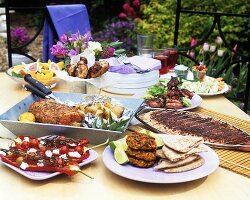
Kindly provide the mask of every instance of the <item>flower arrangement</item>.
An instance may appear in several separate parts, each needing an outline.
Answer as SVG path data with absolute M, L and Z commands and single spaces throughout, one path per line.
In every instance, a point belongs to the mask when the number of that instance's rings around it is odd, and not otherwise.
M 116 56 L 122 53 L 124 53 L 125 50 L 121 48 L 122 42 L 117 41 L 109 43 L 105 42 L 106 43 L 95 42 L 97 41 L 91 41 L 91 36 L 89 32 L 82 36 L 78 30 L 76 33 L 72 34 L 63 34 L 60 38 L 60 39 L 56 44 L 51 47 L 51 54 L 57 57 L 57 58 L 67 60 L 82 53 L 88 54 L 92 54 L 95 56 L 95 60 L 99 60 L 101 58 L 108 58 L 114 56 Z
M 18 48 L 23 45 L 24 45 L 32 39 L 29 37 L 27 29 L 25 27 L 21 27 L 17 26 L 19 27 L 11 28 L 11 44 L 12 48 L 17 48 L 16 51 L 19 51 L 21 53 L 27 53 L 28 51 L 27 47 Z

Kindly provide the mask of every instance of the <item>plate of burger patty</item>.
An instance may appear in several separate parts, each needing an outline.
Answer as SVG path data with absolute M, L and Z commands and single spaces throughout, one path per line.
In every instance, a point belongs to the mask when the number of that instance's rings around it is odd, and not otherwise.
M 114 153 L 110 146 L 106 147 L 102 156 L 104 164 L 109 170 L 115 174 L 128 179 L 141 182 L 162 184 L 186 182 L 196 180 L 207 176 L 216 170 L 219 165 L 218 155 L 209 147 L 203 144 L 203 140 L 201 137 L 185 136 L 174 136 L 163 134 L 158 134 L 162 138 L 164 142 L 163 146 L 158 146 L 154 143 L 156 139 L 143 133 L 137 133 L 130 133 L 124 138 L 117 141 L 121 141 L 125 139 L 128 146 L 126 153 L 128 156 L 129 161 L 125 164 L 118 164 L 114 157 Z

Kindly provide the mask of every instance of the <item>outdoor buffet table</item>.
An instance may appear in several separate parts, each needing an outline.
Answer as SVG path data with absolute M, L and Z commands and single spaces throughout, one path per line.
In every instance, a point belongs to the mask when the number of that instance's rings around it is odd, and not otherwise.
M 102 161 L 102 153 L 105 147 L 100 147 L 97 151 L 99 155 L 98 159 L 94 162 L 82 168 L 83 171 L 95 178 L 90 179 L 80 174 L 78 174 L 73 177 L 68 177 L 65 175 L 60 175 L 50 179 L 42 181 L 32 181 L 22 176 L 0 164 L 0 181 L 1 179 L 0 195 L 1 199 L 23 199 L 27 200 L 32 199 L 75 199 L 105 199 L 109 200 L 114 199 L 167 199 L 188 199 L 192 200 L 199 199 L 228 199 L 244 199 L 248 199 L 250 195 L 250 179 L 225 169 L 219 167 L 215 172 L 204 178 L 194 181 L 184 183 L 172 184 L 151 184 L 133 181 L 118 176 L 106 169 Z M 4 112 L 21 100 L 30 94 L 8 77 L 3 71 L 0 75 L 1 84 L 0 89 L 0 113 Z M 201 107 L 249 121 L 250 123 L 250 117 L 221 95 L 217 96 L 203 98 Z M 52 91 L 59 91 L 68 92 L 73 87 L 62 80 Z M 13 137 L 13 134 L 0 124 L 0 131 L 2 136 Z M 0 140 L 0 147 L 6 147 L 6 141 Z

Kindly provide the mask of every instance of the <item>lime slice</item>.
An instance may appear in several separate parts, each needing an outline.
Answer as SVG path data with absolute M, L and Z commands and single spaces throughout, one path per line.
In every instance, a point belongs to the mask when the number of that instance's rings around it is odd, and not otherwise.
M 110 148 L 114 151 L 117 147 L 121 146 L 121 143 L 118 141 L 111 141 L 109 144 Z
M 162 136 L 161 138 L 158 134 L 151 132 L 149 132 L 149 135 L 154 138 L 155 138 L 155 139 L 157 146 L 158 147 L 162 147 L 164 144 L 164 140 L 163 142 Z
M 155 139 L 157 146 L 158 147 L 162 147 L 164 144 L 164 142 L 162 138 L 157 134 L 148 130 L 142 129 L 144 130 L 142 130 L 139 132 L 147 135 L 149 135 L 154 138 L 155 138 Z
M 128 147 L 125 140 L 121 140 L 123 141 L 111 141 L 109 144 L 110 148 L 114 151 L 117 147 L 121 148 L 125 151 L 126 151 Z
M 119 147 L 115 149 L 114 152 L 114 157 L 117 163 L 120 164 L 124 164 L 129 162 L 128 156 L 127 155 L 125 151 L 120 147 Z
M 125 138 L 120 142 L 121 144 L 121 146 L 124 151 L 126 151 L 128 147 L 127 143 L 126 142 L 126 138 Z

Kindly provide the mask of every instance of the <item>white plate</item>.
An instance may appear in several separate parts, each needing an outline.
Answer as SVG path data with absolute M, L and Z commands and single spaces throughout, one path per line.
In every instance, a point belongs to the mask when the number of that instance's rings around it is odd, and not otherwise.
M 11 169 L 24 176 L 29 179 L 34 180 L 39 180 L 37 181 L 45 180 L 51 178 L 60 174 L 63 174 L 60 172 L 42 172 L 26 171 L 9 164 L 4 162 L 0 159 L 0 162 Z M 90 163 L 97 159 L 98 155 L 98 153 L 93 150 L 89 150 L 90 154 L 88 158 L 82 161 L 79 165 L 81 167 Z
M 224 88 L 220 91 L 213 93 L 202 93 L 196 92 L 196 94 L 203 96 L 211 96 L 223 94 L 229 91 L 230 87 L 225 82 L 224 84 Z M 173 73 L 169 73 L 161 76 L 160 79 L 171 79 L 172 76 L 176 77 L 176 75 L 173 71 Z M 189 71 L 187 79 L 188 82 L 189 80 L 192 81 L 193 79 L 193 73 Z M 205 79 L 216 79 L 214 78 L 209 76 L 205 76 Z
M 153 169 L 153 167 L 149 168 L 141 168 L 135 167 L 129 164 L 121 165 L 116 162 L 114 158 L 114 154 L 110 147 L 106 147 L 104 151 L 102 156 L 104 164 L 110 171 L 122 177 L 133 180 L 142 182 L 166 184 L 167 183 L 178 183 L 191 181 L 199 179 L 207 176 L 213 172 L 218 168 L 219 164 L 219 159 L 217 153 L 209 147 L 203 144 L 202 146 L 208 151 L 200 153 L 200 156 L 206 161 L 203 165 L 195 169 L 184 172 L 174 173 L 167 173 Z
M 211 96 L 223 94 L 229 91 L 229 84 L 228 86 L 225 82 L 224 84 L 224 88 L 220 91 L 213 93 L 195 93 L 200 95 L 203 96 Z

